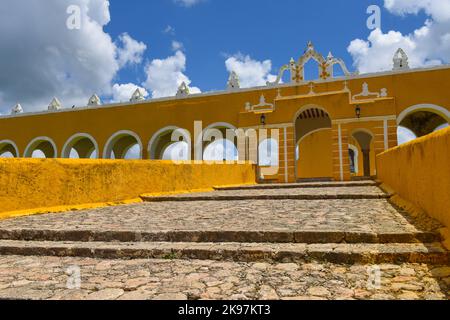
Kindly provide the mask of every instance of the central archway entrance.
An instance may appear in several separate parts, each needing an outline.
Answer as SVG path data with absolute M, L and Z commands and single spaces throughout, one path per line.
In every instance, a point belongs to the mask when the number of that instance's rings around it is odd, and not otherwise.
M 302 109 L 295 121 L 296 139 L 296 174 L 297 180 L 331 180 L 333 176 L 332 127 L 331 118 L 326 110 L 317 106 L 309 106 Z
M 374 138 L 372 133 L 367 130 L 360 129 L 355 131 L 354 131 L 350 139 L 352 144 L 349 144 L 349 148 L 352 152 L 349 151 L 350 160 L 351 172 L 354 176 L 361 177 L 370 177 L 375 175 L 375 161 L 374 142 Z M 352 164 L 354 169 L 352 172 Z

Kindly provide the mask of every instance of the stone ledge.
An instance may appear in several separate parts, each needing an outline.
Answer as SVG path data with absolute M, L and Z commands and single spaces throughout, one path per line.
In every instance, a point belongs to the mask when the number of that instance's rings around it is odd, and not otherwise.
M 422 263 L 447 265 L 449 261 L 449 252 L 439 244 L 316 244 L 312 245 L 300 244 L 218 243 L 168 243 L 164 242 L 152 243 L 111 243 L 91 242 L 87 243 L 71 242 L 40 242 L 12 241 L 2 240 L 0 244 L 0 255 L 47 256 L 96 258 L 105 259 L 158 259 L 207 260 L 245 262 L 281 262 L 285 263 L 328 262 L 339 264 L 378 263 Z

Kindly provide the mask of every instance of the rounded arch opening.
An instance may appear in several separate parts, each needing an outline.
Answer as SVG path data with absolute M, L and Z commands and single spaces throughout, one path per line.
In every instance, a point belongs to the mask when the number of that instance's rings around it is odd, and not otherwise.
M 0 158 L 15 158 L 19 157 L 19 154 L 18 149 L 16 145 L 13 141 L 9 140 L 2 140 L 4 141 L 0 141 Z
M 359 173 L 359 149 L 355 145 L 349 144 L 349 150 L 350 166 L 350 170 L 351 174 L 356 175 L 360 174 Z
M 368 130 L 364 129 L 357 129 L 352 132 L 352 137 L 359 147 L 359 150 L 357 148 L 358 159 L 361 155 L 362 163 L 362 168 L 358 168 L 358 174 L 365 177 L 369 177 L 375 174 L 375 170 L 374 147 L 373 145 L 374 141 L 374 137 L 372 133 Z M 360 156 L 358 151 L 361 150 Z
M 198 137 L 196 142 L 197 146 L 201 145 L 203 148 L 197 148 L 197 152 L 202 149 L 202 154 L 197 153 L 196 155 L 197 159 L 202 159 L 205 161 L 237 161 L 239 157 L 237 145 L 236 127 L 228 123 L 220 122 L 222 123 L 215 123 L 210 125 L 204 129 L 202 135 Z M 230 131 L 232 135 L 228 134 Z
M 259 143 L 258 152 L 258 162 L 259 166 L 268 167 L 279 167 L 279 142 L 275 139 L 271 138 L 267 138 Z
M 170 126 L 162 129 L 155 133 L 149 143 L 148 150 L 150 159 L 157 160 L 168 160 L 187 161 L 191 159 L 191 137 L 189 131 L 174 126 Z
M 298 180 L 307 179 L 330 179 L 333 175 L 332 132 L 331 134 L 332 122 L 329 113 L 322 107 L 314 105 L 307 105 L 300 109 L 296 115 L 295 122 L 296 162 L 296 175 Z
M 138 135 L 131 131 L 119 131 L 110 137 L 105 146 L 104 153 L 104 159 L 118 159 L 133 160 L 142 159 L 142 144 L 140 139 Z
M 57 154 L 57 149 L 56 145 L 53 140 L 47 137 L 39 137 L 32 140 L 28 145 L 24 153 L 24 157 L 29 158 L 56 158 Z
M 96 141 L 91 135 L 84 133 L 79 133 L 81 134 L 76 134 L 69 138 L 65 144 L 62 151 L 62 158 L 68 158 L 93 159 L 98 158 L 99 149 Z
M 450 111 L 440 106 L 429 104 L 419 104 L 406 109 L 400 114 L 397 120 L 398 126 L 407 129 L 413 133 L 415 137 L 421 137 L 429 134 L 441 128 L 448 126 L 450 119 Z M 400 132 L 400 134 L 404 134 L 399 139 L 399 144 L 401 138 L 405 139 L 408 135 L 408 132 Z

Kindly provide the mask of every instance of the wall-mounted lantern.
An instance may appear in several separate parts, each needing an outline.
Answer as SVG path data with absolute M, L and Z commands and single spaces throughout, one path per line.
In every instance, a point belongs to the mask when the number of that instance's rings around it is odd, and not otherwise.
M 260 118 L 260 121 L 262 125 L 266 125 L 266 118 L 265 114 L 262 114 Z
M 355 109 L 355 113 L 358 119 L 361 118 L 361 108 L 358 104 Z

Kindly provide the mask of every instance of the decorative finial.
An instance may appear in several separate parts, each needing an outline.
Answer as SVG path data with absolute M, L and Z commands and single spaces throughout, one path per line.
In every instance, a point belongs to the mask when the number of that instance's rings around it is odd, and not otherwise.
M 310 92 L 307 94 L 312 95 L 313 95 L 315 94 L 314 89 L 314 83 L 312 82 L 311 81 L 309 86 L 310 88 Z
M 393 58 L 393 62 L 394 66 L 393 65 L 393 70 L 405 70 L 409 69 L 409 59 L 407 55 L 403 49 L 399 48 L 396 52 Z
M 309 41 L 307 46 L 308 48 L 308 50 L 310 50 L 314 49 L 314 45 L 313 45 L 312 41 Z
M 59 100 L 58 100 L 55 96 L 48 107 L 48 110 L 51 111 L 57 111 L 61 109 L 62 107 L 62 106 Z
M 138 87 L 133 94 L 130 100 L 130 102 L 135 102 L 144 101 L 145 99 L 145 98 L 140 89 Z
M 282 98 L 281 91 L 280 87 L 277 91 L 277 95 L 276 99 L 278 99 Z
M 89 100 L 88 102 L 88 106 L 97 106 L 101 105 L 101 101 L 99 97 L 97 96 L 99 95 L 94 94 Z
M 24 112 L 22 107 L 19 103 L 17 104 L 12 108 L 11 115 L 23 113 Z
M 334 57 L 331 51 L 330 51 L 327 57 L 328 60 L 332 60 Z
M 345 91 L 349 91 L 348 85 L 348 81 L 346 79 L 344 82 L 344 89 L 343 90 Z
M 240 87 L 240 83 L 239 78 L 236 72 L 232 71 L 230 74 L 227 84 L 227 86 L 228 90 L 232 90 L 239 89 Z
M 177 97 L 184 97 L 189 95 L 190 93 L 190 91 L 188 85 L 184 82 L 182 82 L 178 89 L 176 96 Z

